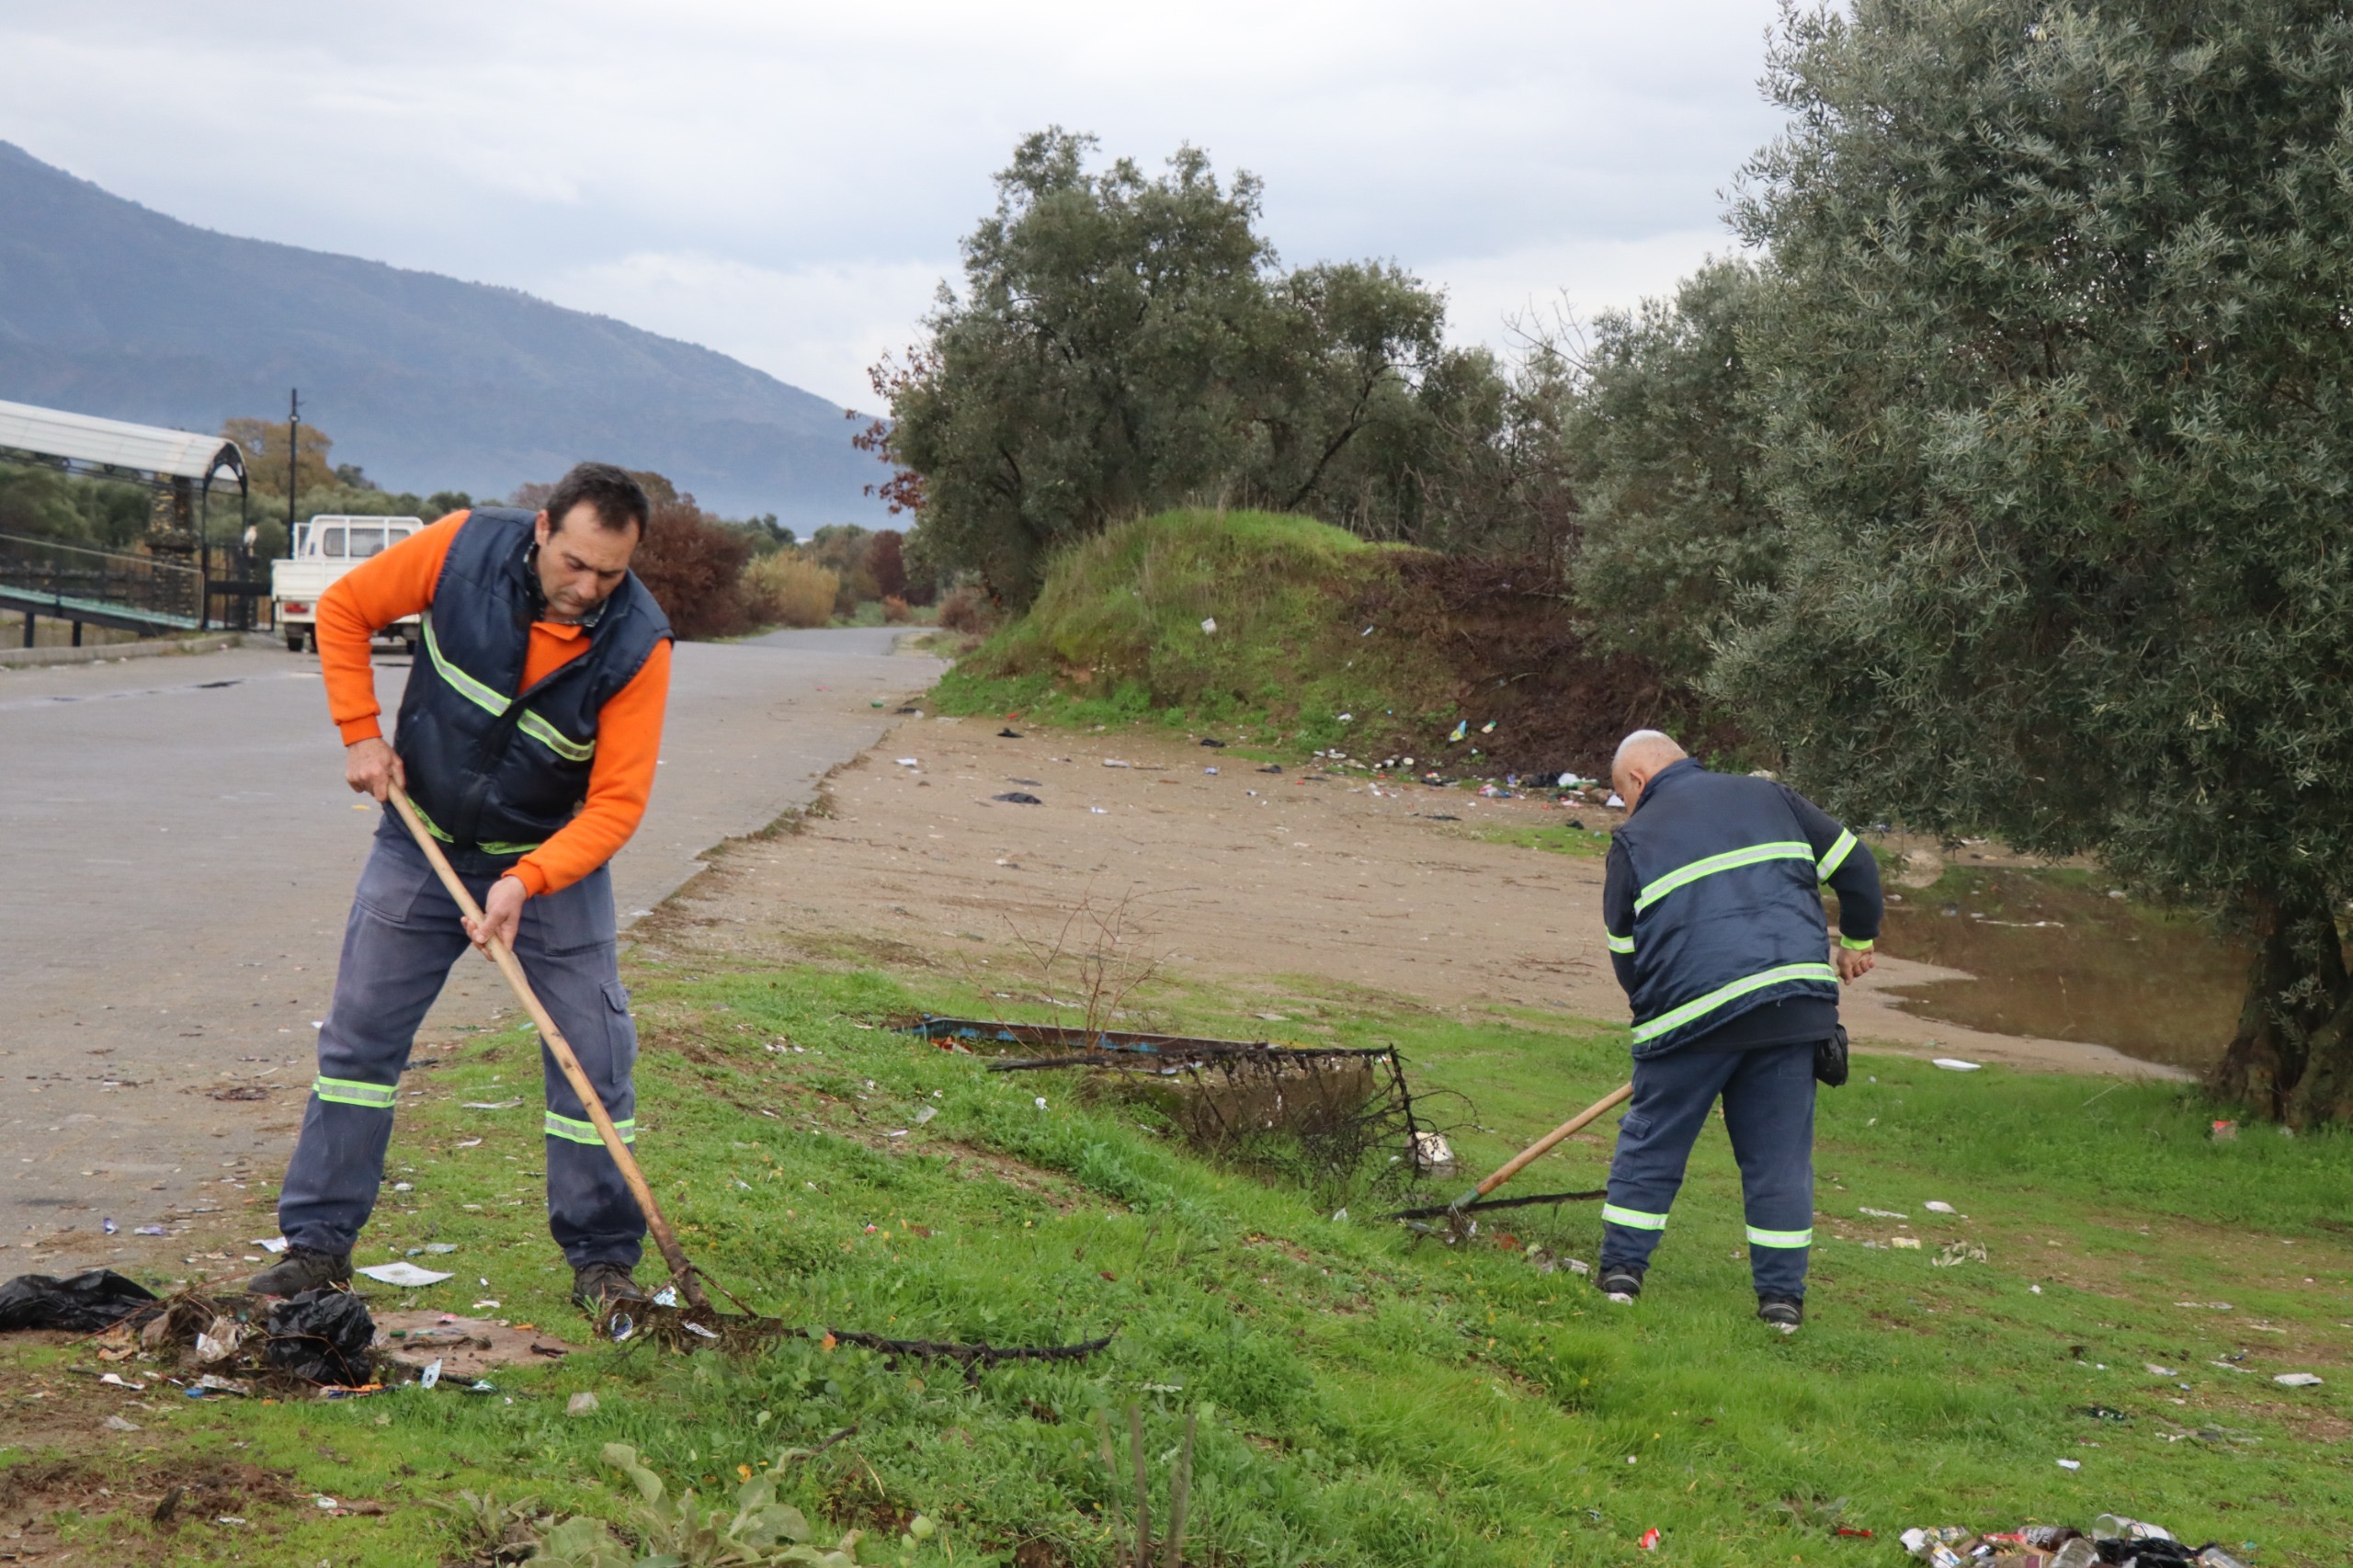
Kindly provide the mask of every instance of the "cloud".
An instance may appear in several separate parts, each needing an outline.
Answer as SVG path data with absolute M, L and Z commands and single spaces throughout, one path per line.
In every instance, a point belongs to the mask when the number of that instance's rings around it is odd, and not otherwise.
M 207 226 L 539 290 L 706 344 L 835 397 L 862 395 L 866 346 L 905 341 L 958 241 L 994 200 L 990 178 L 1022 134 L 1052 123 L 1099 133 L 1105 152 L 1153 166 L 1183 142 L 1267 180 L 1267 229 L 1287 261 L 1389 257 L 1454 289 L 1465 324 L 1503 299 L 1659 292 L 1720 210 L 1719 191 L 1777 123 L 1755 87 L 1777 0 L 1685 0 L 1635 6 L 1594 0 L 1494 0 L 1440 8 L 1412 0 L 1191 0 L 1116 8 L 1068 0 L 905 0 L 889 8 L 779 6 L 767 0 L 415 0 L 377 8 L 255 0 L 233 8 L 157 0 L 58 6 L 0 0 L 0 58 L 10 62 L 0 137 L 155 209 Z

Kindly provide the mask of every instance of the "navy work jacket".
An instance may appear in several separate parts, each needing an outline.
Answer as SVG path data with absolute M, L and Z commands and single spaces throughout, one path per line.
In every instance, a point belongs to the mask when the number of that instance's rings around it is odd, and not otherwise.
M 1817 885 L 1825 882 L 1839 893 L 1842 946 L 1868 951 L 1876 940 L 1883 909 L 1876 863 L 1853 835 L 1793 790 L 1768 778 L 1713 774 L 1686 757 L 1654 777 L 1613 839 L 1607 862 L 1603 913 L 1615 968 L 1632 1005 L 1634 1057 L 1647 1059 L 1692 1042 L 1757 1007 L 1802 997 L 1836 1003 L 1838 981 L 1827 959 L 1826 921 Z
M 502 872 L 568 823 L 586 799 L 602 706 L 627 686 L 672 630 L 653 596 L 631 572 L 602 604 L 588 630 L 589 648 L 527 688 L 521 687 L 531 626 L 545 609 L 531 561 L 536 514 L 522 509 L 477 507 L 461 525 L 449 550 L 423 624 L 423 655 L 415 660 L 400 709 L 394 742 L 413 803 L 459 869 L 483 876 Z

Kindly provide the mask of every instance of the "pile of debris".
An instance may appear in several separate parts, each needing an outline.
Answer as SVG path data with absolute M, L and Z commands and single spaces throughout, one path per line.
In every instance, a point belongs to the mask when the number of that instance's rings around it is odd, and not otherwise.
M 2007 1531 L 1977 1532 L 1956 1526 L 1906 1529 L 1899 1539 L 1914 1557 L 1934 1568 L 2246 1568 L 2240 1559 L 2217 1543 L 2188 1546 L 2160 1526 L 2118 1515 L 2102 1514 L 2088 1533 L 2065 1526 L 2029 1526 Z
M 29 1274 L 0 1285 L 0 1330 L 46 1329 L 90 1335 L 99 1361 L 119 1366 L 134 1360 L 164 1368 L 152 1380 L 174 1385 L 190 1398 L 249 1396 L 256 1392 L 347 1397 L 413 1381 L 432 1388 L 443 1376 L 478 1392 L 490 1391 L 481 1375 L 492 1367 L 563 1357 L 571 1348 L 522 1327 L 430 1312 L 394 1312 L 378 1322 L 360 1295 L 341 1289 L 318 1289 L 284 1299 L 190 1289 L 164 1299 L 112 1270 L 97 1269 L 65 1278 Z M 123 1381 L 119 1370 L 101 1381 Z

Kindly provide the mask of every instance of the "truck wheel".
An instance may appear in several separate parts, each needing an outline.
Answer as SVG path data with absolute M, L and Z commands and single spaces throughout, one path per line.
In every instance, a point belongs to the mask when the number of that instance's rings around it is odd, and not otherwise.
M 290 653 L 300 654 L 303 650 L 303 633 L 299 628 L 285 631 L 284 640 Z
M 406 655 L 413 659 L 417 655 L 420 646 L 419 639 L 413 637 L 404 638 L 404 645 Z

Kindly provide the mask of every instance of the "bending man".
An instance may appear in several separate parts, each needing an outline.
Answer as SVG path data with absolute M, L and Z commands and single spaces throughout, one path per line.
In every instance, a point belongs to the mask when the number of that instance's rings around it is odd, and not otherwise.
M 1614 967 L 1633 1007 L 1634 1095 L 1620 1127 L 1608 1185 L 1597 1286 L 1617 1302 L 1638 1296 L 1695 1140 L 1718 1097 L 1742 1177 L 1757 1317 L 1788 1334 L 1801 1326 L 1813 1218 L 1812 1153 L 1816 1049 L 1838 1034 L 1838 985 L 1869 971 L 1883 908 L 1875 860 L 1852 835 L 1793 790 L 1764 778 L 1711 774 L 1663 733 L 1638 730 L 1620 744 L 1612 781 L 1629 812 L 1608 853 L 1603 910 Z M 1831 952 L 1817 886 L 1824 881 L 1839 894 L 1841 937 Z
M 353 1248 L 380 1187 L 397 1090 L 417 1028 L 468 943 L 509 942 L 625 1138 L 632 1134 L 635 1032 L 617 969 L 615 911 L 607 864 L 640 824 L 654 776 L 670 670 L 670 628 L 659 606 L 628 568 L 650 519 L 643 490 L 618 467 L 588 462 L 565 474 L 540 512 L 481 507 L 444 518 L 347 574 L 319 602 L 316 634 L 332 717 L 343 734 L 349 787 L 381 801 L 400 782 L 484 911 L 479 926 L 462 916 L 392 810 L 386 807 L 347 921 L 334 996 L 318 1040 L 319 1071 L 278 1206 L 288 1254 L 248 1283 L 254 1292 L 281 1296 L 349 1279 Z M 645 1221 L 569 1084 L 546 1058 L 546 1168 L 551 1231 L 574 1270 L 574 1296 L 585 1304 L 642 1296 L 632 1281 Z M 373 631 L 423 610 L 424 637 L 401 703 L 395 745 L 381 739 L 369 644 Z

